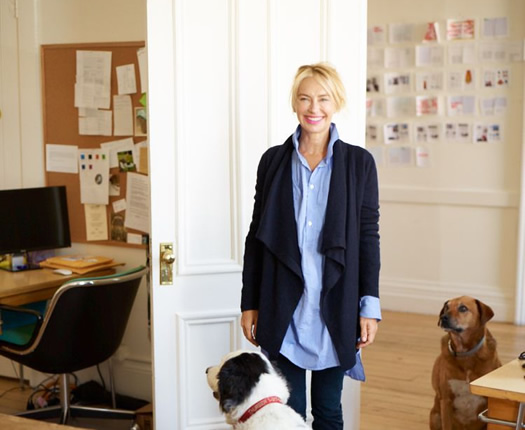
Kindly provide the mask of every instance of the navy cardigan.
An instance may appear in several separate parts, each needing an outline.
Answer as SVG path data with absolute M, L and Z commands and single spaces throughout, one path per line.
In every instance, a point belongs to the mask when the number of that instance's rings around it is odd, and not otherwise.
M 377 173 L 373 157 L 365 149 L 336 140 L 333 150 L 333 166 L 324 227 L 321 238 L 321 251 L 325 258 L 321 299 L 321 311 L 335 347 L 342 369 L 347 370 L 355 365 L 356 341 L 360 334 L 359 319 L 359 299 L 365 295 L 379 297 L 378 285 L 380 264 L 379 241 L 379 213 Z M 303 293 L 303 279 L 294 210 L 291 168 L 291 156 L 294 149 L 291 136 L 284 144 L 270 148 L 263 155 L 258 166 L 255 200 L 252 220 L 245 245 L 241 310 L 259 310 L 256 338 L 261 347 L 273 358 L 277 356 L 296 307 Z

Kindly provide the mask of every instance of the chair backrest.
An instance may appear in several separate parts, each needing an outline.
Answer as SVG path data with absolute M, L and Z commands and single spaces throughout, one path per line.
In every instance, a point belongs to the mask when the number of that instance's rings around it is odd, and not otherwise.
M 120 345 L 142 277 L 147 274 L 148 269 L 143 266 L 126 272 L 98 278 L 85 278 L 69 281 L 58 289 L 51 300 L 38 334 L 31 346 L 14 360 L 44 373 L 69 373 L 98 364 L 111 357 Z

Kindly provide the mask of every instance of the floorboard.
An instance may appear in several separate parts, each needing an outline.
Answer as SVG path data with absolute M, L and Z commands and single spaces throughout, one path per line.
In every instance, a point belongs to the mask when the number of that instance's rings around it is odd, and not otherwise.
M 384 311 L 375 343 L 363 350 L 363 359 L 367 380 L 361 386 L 360 430 L 419 430 L 428 429 L 428 415 L 433 404 L 434 394 L 431 385 L 431 375 L 433 364 L 439 353 L 440 338 L 445 334 L 437 325 L 437 316 L 392 312 Z M 498 343 L 498 353 L 503 364 L 516 358 L 525 348 L 525 327 L 505 323 L 489 322 L 488 327 Z

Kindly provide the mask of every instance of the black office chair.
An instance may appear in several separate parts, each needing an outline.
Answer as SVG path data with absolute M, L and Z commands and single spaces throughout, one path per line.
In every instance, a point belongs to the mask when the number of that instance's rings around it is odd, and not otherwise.
M 143 266 L 128 271 L 109 276 L 77 279 L 67 282 L 58 289 L 50 301 L 44 316 L 34 310 L 0 306 L 0 312 L 22 312 L 33 317 L 32 331 L 24 328 L 16 341 L 0 341 L 0 354 L 23 365 L 44 373 L 59 374 L 60 396 L 60 405 L 19 413 L 20 416 L 37 419 L 60 418 L 60 423 L 65 424 L 70 416 L 81 417 L 123 419 L 133 420 L 135 415 L 134 411 L 90 407 L 70 404 L 69 373 L 90 367 L 109 359 L 120 345 L 141 279 L 149 270 Z

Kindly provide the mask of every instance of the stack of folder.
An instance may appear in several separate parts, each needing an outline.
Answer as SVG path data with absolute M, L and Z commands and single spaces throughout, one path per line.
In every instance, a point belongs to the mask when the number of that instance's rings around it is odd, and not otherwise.
M 39 264 L 41 267 L 55 269 L 68 269 L 77 274 L 85 274 L 98 271 L 124 264 L 122 263 L 116 263 L 112 258 L 97 256 L 71 255 L 65 255 L 63 256 L 57 256 L 49 258 Z

